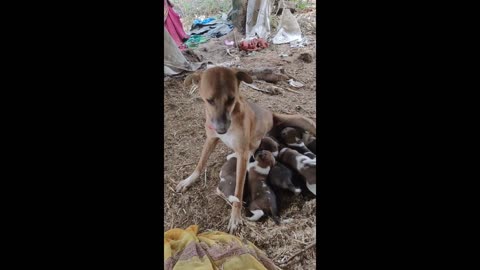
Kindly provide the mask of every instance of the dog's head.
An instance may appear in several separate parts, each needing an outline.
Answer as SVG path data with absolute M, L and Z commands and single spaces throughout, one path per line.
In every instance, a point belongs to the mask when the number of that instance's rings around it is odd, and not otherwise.
M 197 72 L 187 76 L 184 83 L 187 88 L 193 83 L 199 85 L 199 92 L 201 97 L 204 101 L 206 106 L 207 116 L 218 134 L 225 134 L 229 129 L 231 121 L 231 115 L 235 108 L 240 94 L 239 92 L 239 88 L 241 81 L 249 83 L 253 82 L 252 78 L 245 72 L 233 69 L 222 67 L 215 67 L 201 72 Z
M 275 159 L 273 155 L 270 151 L 264 150 L 260 150 L 255 153 L 255 160 L 258 162 L 259 166 L 264 168 L 267 167 L 273 167 L 275 164 Z
M 302 134 L 300 131 L 292 127 L 287 127 L 282 130 L 280 135 L 283 141 L 287 144 L 294 144 L 299 143 L 301 142 Z
M 260 145 L 255 153 L 258 151 L 265 150 L 269 151 L 273 153 L 274 157 L 278 154 L 279 148 L 279 147 L 278 143 L 271 138 L 269 137 L 265 137 L 263 138 L 262 139 Z

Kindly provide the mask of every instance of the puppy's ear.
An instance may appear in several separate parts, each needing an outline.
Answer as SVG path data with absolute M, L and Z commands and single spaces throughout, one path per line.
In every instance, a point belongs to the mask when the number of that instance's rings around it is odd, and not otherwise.
M 239 81 L 243 81 L 250 84 L 251 83 L 253 83 L 253 80 L 250 75 L 249 76 L 246 72 L 242 71 L 237 71 L 236 74 L 236 76 Z
M 187 89 L 188 88 L 190 87 L 192 83 L 197 84 L 200 82 L 201 76 L 202 71 L 198 71 L 198 72 L 193 73 L 187 76 L 184 81 L 184 85 Z

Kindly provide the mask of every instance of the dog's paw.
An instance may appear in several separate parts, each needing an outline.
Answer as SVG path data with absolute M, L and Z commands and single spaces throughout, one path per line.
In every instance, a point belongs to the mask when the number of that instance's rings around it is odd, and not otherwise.
M 243 224 L 243 221 L 240 213 L 238 214 L 237 215 L 235 211 L 232 211 L 232 212 L 229 223 L 227 229 L 231 235 L 238 231 L 239 227 Z
M 194 173 L 186 179 L 179 182 L 176 188 L 176 192 L 183 192 L 187 190 L 189 186 L 191 186 L 197 179 L 198 177 L 199 176 Z
M 180 184 L 177 184 L 176 188 L 176 192 L 180 193 L 186 191 L 189 186 L 189 182 L 188 184 L 187 180 L 183 180 L 178 183 Z

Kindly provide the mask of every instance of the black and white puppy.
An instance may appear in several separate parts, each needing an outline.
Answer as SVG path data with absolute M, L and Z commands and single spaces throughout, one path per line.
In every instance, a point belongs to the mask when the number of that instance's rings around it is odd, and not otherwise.
M 279 161 L 301 174 L 305 179 L 307 187 L 312 193 L 316 195 L 316 160 L 301 154 L 297 151 L 286 147 L 280 150 L 279 157 Z
M 316 155 L 307 148 L 302 140 L 303 136 L 301 131 L 292 127 L 286 127 L 281 131 L 280 136 L 282 140 L 287 146 L 312 159 L 316 159 Z

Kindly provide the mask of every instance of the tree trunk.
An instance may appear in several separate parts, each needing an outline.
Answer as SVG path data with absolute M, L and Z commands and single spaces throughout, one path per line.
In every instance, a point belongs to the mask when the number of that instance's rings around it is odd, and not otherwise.
M 235 28 L 237 28 L 238 32 L 242 34 L 245 34 L 246 19 L 247 8 L 247 4 L 248 0 L 232 0 L 232 9 L 228 16 L 228 19 L 231 20 Z

